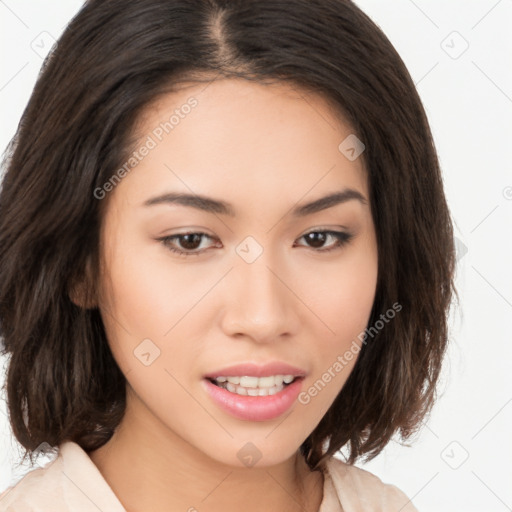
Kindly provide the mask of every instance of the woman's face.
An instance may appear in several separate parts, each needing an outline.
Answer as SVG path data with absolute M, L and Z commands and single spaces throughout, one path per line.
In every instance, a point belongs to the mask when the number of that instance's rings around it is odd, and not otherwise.
M 263 85 L 240 80 L 219 80 L 208 84 L 192 84 L 162 98 L 143 113 L 136 133 L 141 136 L 126 167 L 106 186 L 108 203 L 101 234 L 102 277 L 99 290 L 99 306 L 112 352 L 127 381 L 128 407 L 124 422 L 140 421 L 156 443 L 179 439 L 214 460 L 238 467 L 260 457 L 259 466 L 276 464 L 290 458 L 318 424 L 342 388 L 356 361 L 343 356 L 361 345 L 359 334 L 366 328 L 375 295 L 377 275 L 377 249 L 365 171 L 351 137 L 351 128 L 340 121 L 321 97 L 294 90 L 289 85 Z M 280 381 L 244 379 L 237 384 L 236 376 L 255 376 L 251 369 L 225 370 L 233 365 L 288 364 L 296 369 L 269 367 L 270 375 L 303 375 L 275 395 L 254 397 L 264 386 L 281 386 Z M 206 379 L 205 375 L 228 376 L 235 376 L 232 386 L 245 396 L 224 389 Z M 334 200 L 306 208 L 307 204 L 346 190 L 354 191 Z M 209 201 L 176 200 L 177 194 L 209 197 Z

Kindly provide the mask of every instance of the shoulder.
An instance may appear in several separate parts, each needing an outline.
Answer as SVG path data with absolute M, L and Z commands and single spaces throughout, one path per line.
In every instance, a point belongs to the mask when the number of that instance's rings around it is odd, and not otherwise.
M 76 443 L 69 441 L 59 446 L 57 458 L 41 468 L 32 470 L 28 473 L 15 485 L 5 490 L 0 496 L 0 512 L 96 512 L 100 510 L 107 510 L 111 512 L 126 512 L 108 484 L 85 451 Z
M 345 512 L 395 512 L 399 510 L 403 512 L 418 512 L 408 497 L 396 486 L 383 482 L 380 478 L 368 471 L 346 463 L 332 456 L 326 463 L 327 474 L 331 481 L 338 498 Z
M 0 512 L 5 512 L 47 510 L 46 506 L 54 507 L 54 510 L 60 510 L 62 505 L 59 501 L 60 494 L 58 490 L 60 478 L 58 476 L 61 471 L 62 460 L 58 457 L 43 467 L 31 470 L 26 474 L 13 486 L 8 488 L 0 494 Z

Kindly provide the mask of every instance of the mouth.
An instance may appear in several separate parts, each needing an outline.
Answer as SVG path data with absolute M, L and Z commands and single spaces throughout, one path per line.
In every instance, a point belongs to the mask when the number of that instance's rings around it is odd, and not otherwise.
M 248 421 L 266 421 L 278 418 L 293 406 L 302 389 L 305 376 L 301 375 L 285 374 L 267 375 L 259 377 L 252 375 L 225 375 L 219 374 L 206 376 L 202 380 L 205 391 L 212 401 L 225 412 L 238 419 Z
M 242 396 L 271 396 L 279 393 L 296 381 L 304 379 L 304 376 L 286 375 L 273 375 L 261 377 L 251 376 L 230 376 L 204 377 L 211 383 L 234 394 Z

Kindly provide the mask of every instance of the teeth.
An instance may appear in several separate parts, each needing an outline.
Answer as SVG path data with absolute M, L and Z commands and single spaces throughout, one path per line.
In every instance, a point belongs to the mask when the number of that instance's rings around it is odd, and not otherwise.
M 275 386 L 280 386 L 283 382 L 287 384 L 291 383 L 296 377 L 292 375 L 277 375 L 273 376 L 262 377 L 244 376 L 228 376 L 230 377 L 221 376 L 214 379 L 217 383 L 223 383 L 227 382 L 235 385 L 239 385 L 246 388 L 267 388 L 269 389 Z
M 267 396 L 276 394 L 283 390 L 285 386 L 282 384 L 279 386 L 274 386 L 270 388 L 247 388 L 240 386 L 236 387 L 236 390 L 234 385 L 230 385 L 230 383 L 227 383 L 227 389 L 233 393 L 245 396 L 247 395 L 252 396 Z M 220 387 L 225 387 L 222 383 Z
M 285 388 L 284 384 L 290 384 L 296 377 L 292 375 L 276 375 L 274 376 L 261 377 L 245 376 L 231 376 L 229 377 L 221 376 L 214 379 L 219 386 L 231 392 L 245 396 L 265 396 L 277 394 Z
M 240 385 L 247 388 L 256 388 L 260 387 L 258 385 L 260 380 L 258 377 L 242 376 L 240 379 Z M 264 380 L 263 383 L 265 382 Z

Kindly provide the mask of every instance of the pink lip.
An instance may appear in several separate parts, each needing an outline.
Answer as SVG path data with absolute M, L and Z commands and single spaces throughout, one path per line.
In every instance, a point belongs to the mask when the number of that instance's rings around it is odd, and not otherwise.
M 299 377 L 306 377 L 306 372 L 299 368 L 277 361 L 261 365 L 250 363 L 240 364 L 228 367 L 209 373 L 204 376 L 206 378 L 215 378 L 221 376 L 246 376 L 263 377 L 275 375 L 291 375 Z
M 301 391 L 302 385 L 304 378 L 299 378 L 288 385 L 281 391 L 275 395 L 263 396 L 244 396 L 233 393 L 214 384 L 205 377 L 202 382 L 211 398 L 225 411 L 240 419 L 248 421 L 261 421 L 270 420 L 279 417 L 293 405 Z M 293 374 L 293 372 L 283 372 L 286 374 Z M 247 374 L 243 372 L 241 375 Z

